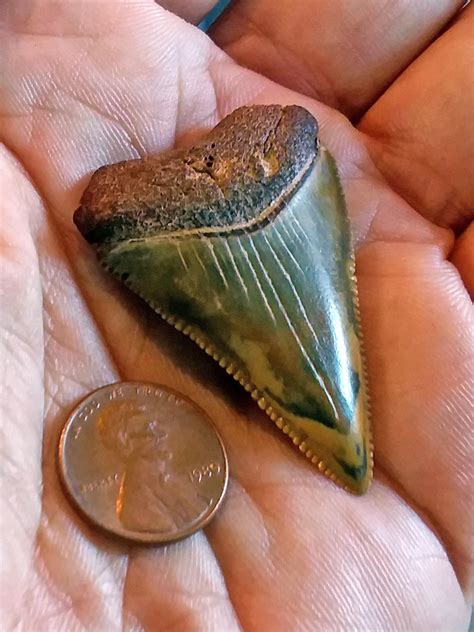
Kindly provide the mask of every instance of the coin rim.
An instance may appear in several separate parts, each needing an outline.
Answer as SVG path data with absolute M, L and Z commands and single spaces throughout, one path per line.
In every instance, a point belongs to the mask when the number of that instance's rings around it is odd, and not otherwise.
M 121 540 L 146 545 L 166 544 L 184 539 L 205 528 L 211 521 L 221 506 L 227 492 L 229 477 L 229 466 L 227 452 L 220 433 L 210 417 L 203 408 L 186 395 L 168 386 L 152 382 L 130 381 L 118 381 L 100 387 L 90 392 L 76 404 L 68 416 L 60 434 L 57 452 L 57 465 L 60 480 L 67 497 L 83 517 L 96 528 Z M 66 474 L 64 451 L 68 432 L 76 416 L 87 400 L 101 392 L 119 386 L 146 387 L 157 388 L 174 395 L 178 398 L 185 401 L 200 412 L 214 430 L 223 455 L 224 471 L 224 480 L 221 493 L 213 508 L 202 522 L 194 525 L 176 534 L 171 534 L 167 536 L 155 536 L 150 533 L 146 538 L 138 532 L 130 531 L 125 533 L 117 531 L 101 523 L 88 513 L 81 505 L 73 491 Z

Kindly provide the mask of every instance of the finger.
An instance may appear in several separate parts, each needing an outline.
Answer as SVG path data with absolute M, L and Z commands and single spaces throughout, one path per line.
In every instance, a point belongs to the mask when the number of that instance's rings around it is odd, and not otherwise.
M 473 299 L 474 299 L 474 221 L 470 225 L 458 239 L 451 255 L 451 262 L 455 265 L 459 272 L 466 288 Z
M 363 118 L 360 127 L 368 136 L 368 147 L 378 168 L 393 187 L 424 216 L 440 225 L 461 230 L 474 215 L 474 189 L 472 185 L 472 166 L 474 162 L 474 136 L 472 122 L 474 107 L 474 79 L 472 69 L 472 35 L 474 24 L 474 7 L 470 6 L 464 11 L 457 22 L 413 63 L 375 104 Z
M 198 24 L 204 17 L 207 14 L 218 4 L 219 0 L 192 0 L 190 3 L 189 0 L 157 0 L 157 3 L 164 8 L 174 13 L 180 17 L 194 24 Z
M 376 465 L 393 480 L 401 484 L 401 492 L 408 495 L 443 540 L 457 571 L 460 583 L 468 595 L 473 576 L 471 541 L 472 525 L 465 517 L 471 515 L 472 493 L 474 479 L 471 465 L 473 453 L 472 407 L 474 402 L 472 379 L 474 339 L 474 314 L 470 300 L 457 273 L 445 257 L 448 250 L 435 243 L 404 243 L 382 240 L 366 244 L 360 249 L 357 264 L 361 306 L 367 337 L 366 343 L 375 425 L 375 449 Z
M 271 0 L 239 0 L 220 18 L 210 33 L 215 41 L 238 62 L 284 85 L 339 109 L 351 118 L 358 117 L 410 62 L 423 50 L 463 4 L 462 0 L 410 0 L 406 2 L 381 2 L 377 0 L 300 0 L 296 3 L 292 0 L 281 0 L 277 5 Z
M 87 389 L 111 375 L 106 355 L 101 352 L 100 340 L 91 324 L 68 270 L 64 255 L 47 225 L 43 207 L 36 192 L 19 166 L 2 146 L 0 150 L 0 267 L 1 271 L 0 354 L 2 361 L 1 384 L 0 435 L 3 461 L 0 503 L 1 527 L 3 543 L 0 591 L 2 624 L 11 630 L 25 620 L 33 629 L 46 629 L 52 627 L 69 627 L 74 617 L 81 618 L 78 609 L 62 603 L 58 595 L 63 595 L 66 585 L 74 602 L 82 603 L 85 587 L 93 586 L 97 595 L 107 594 L 108 604 L 113 600 L 113 578 L 120 576 L 121 560 L 110 560 L 108 554 L 96 553 L 93 560 L 87 559 L 87 541 L 60 489 L 56 469 L 56 453 L 60 429 L 70 409 Z M 108 620 L 106 610 L 89 600 L 90 617 L 100 613 L 106 629 L 111 629 L 117 620 Z M 58 551 L 68 551 L 68 564 L 58 555 Z M 94 348 L 94 355 L 84 351 L 89 344 Z M 122 606 L 121 597 L 115 601 Z
M 65 498 L 58 479 L 56 458 L 60 431 L 71 409 L 89 390 L 116 379 L 114 367 L 73 279 L 64 253 L 47 219 L 36 191 L 17 165 L 2 152 L 0 160 L 0 202 L 1 334 L 2 379 L 0 420 L 2 424 L 1 443 L 3 452 L 1 508 L 3 544 L 1 578 L 2 624 L 7 616 L 12 623 L 10 630 L 25 622 L 30 629 L 43 630 L 77 627 L 80 621 L 89 629 L 93 620 L 100 620 L 102 629 L 114 629 L 122 606 L 121 588 L 126 566 L 123 550 L 110 555 L 104 538 L 97 537 L 81 523 Z M 63 551 L 67 551 L 68 564 L 64 563 Z M 87 612 L 81 607 L 86 596 Z
M 2 464 L 2 482 L 0 490 L 0 503 L 1 529 L 3 539 L 0 590 L 0 601 L 2 605 L 2 625 L 11 630 L 18 625 L 18 610 L 23 601 L 24 581 L 31 567 L 34 556 L 34 536 L 40 520 L 42 479 L 41 468 L 42 416 L 43 404 L 43 353 L 42 300 L 39 267 L 34 241 L 38 230 L 39 201 L 27 179 L 17 164 L 4 148 L 0 145 L 0 342 L 1 371 L 0 376 L 0 440 Z

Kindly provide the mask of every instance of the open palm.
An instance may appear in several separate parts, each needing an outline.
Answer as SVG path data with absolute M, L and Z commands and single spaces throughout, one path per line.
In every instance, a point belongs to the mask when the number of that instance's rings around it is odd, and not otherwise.
M 455 630 L 466 626 L 468 585 L 472 578 L 472 497 L 472 436 L 469 424 L 469 368 L 472 338 L 471 302 L 458 269 L 448 260 L 455 242 L 454 231 L 465 227 L 473 191 L 466 169 L 472 144 L 469 138 L 469 73 L 465 55 L 473 14 L 469 8 L 384 92 L 386 87 L 452 17 L 462 2 L 438 0 L 389 3 L 381 13 L 379 1 L 302 0 L 297 3 L 241 0 L 212 34 L 236 60 L 267 75 L 267 79 L 236 63 L 201 32 L 149 0 L 123 1 L 20 0 L 1 3 L 0 132 L 0 202 L 2 457 L 1 517 L 2 555 L 0 598 L 5 629 L 46 630 L 290 630 Z M 72 225 L 72 215 L 90 173 L 100 165 L 164 150 L 214 126 L 225 114 L 246 103 L 298 103 L 319 119 L 322 140 L 338 161 L 354 231 L 373 408 L 376 461 L 375 483 L 366 497 L 353 498 L 319 475 L 277 432 L 259 410 L 206 356 L 100 271 L 93 254 Z M 72 406 L 90 390 L 118 379 L 155 381 L 179 390 L 207 409 L 222 433 L 229 454 L 232 478 L 226 503 L 211 527 L 181 543 L 151 550 L 110 541 L 83 523 L 66 502 L 56 476 L 55 454 L 59 432 Z M 471 229 L 455 258 L 460 271 L 465 268 Z M 186 13 L 186 2 L 167 2 Z M 361 121 L 355 129 L 344 114 Z

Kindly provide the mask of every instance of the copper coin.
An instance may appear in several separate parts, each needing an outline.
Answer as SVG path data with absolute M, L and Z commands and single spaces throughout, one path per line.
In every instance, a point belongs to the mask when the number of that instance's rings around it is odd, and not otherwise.
M 219 435 L 205 412 L 185 397 L 164 387 L 153 384 L 125 382 L 106 386 L 91 393 L 78 405 L 69 418 L 62 433 L 59 448 L 59 468 L 67 492 L 82 513 L 98 526 L 118 536 L 145 543 L 163 543 L 186 537 L 208 524 L 217 510 L 225 494 L 228 478 L 228 465 L 225 450 Z

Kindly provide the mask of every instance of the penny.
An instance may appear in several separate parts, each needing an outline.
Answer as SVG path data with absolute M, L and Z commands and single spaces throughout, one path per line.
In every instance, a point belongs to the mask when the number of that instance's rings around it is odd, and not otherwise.
M 59 447 L 59 469 L 66 491 L 76 506 L 95 525 L 116 536 L 144 543 L 165 543 L 186 537 L 207 525 L 215 514 L 225 494 L 228 478 L 228 465 L 224 446 L 214 426 L 204 411 L 184 396 L 162 386 L 146 383 L 124 382 L 105 386 L 89 394 L 72 412 L 62 432 Z

